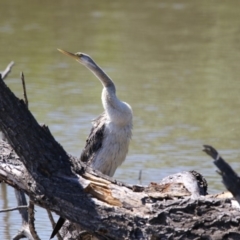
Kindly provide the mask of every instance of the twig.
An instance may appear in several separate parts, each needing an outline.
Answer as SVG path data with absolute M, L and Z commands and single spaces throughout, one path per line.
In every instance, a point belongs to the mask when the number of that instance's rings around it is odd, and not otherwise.
M 21 72 L 21 77 L 23 89 L 24 100 L 27 107 L 28 109 L 28 101 L 26 87 L 25 82 L 25 78 L 23 72 Z
M 34 205 L 32 201 L 30 199 L 29 204 L 28 214 L 29 218 L 29 227 L 31 234 L 35 240 L 40 240 L 39 236 L 38 236 L 36 231 L 35 229 L 34 220 L 35 222 L 34 213 Z
M 0 213 L 12 211 L 24 209 L 27 209 L 29 207 L 26 205 L 24 206 L 20 206 L 12 208 L 11 208 L 0 210 Z
M 8 74 L 10 73 L 12 68 L 14 64 L 13 60 L 12 63 L 11 61 L 3 72 L 1 72 L 2 78 L 3 80 L 7 78 Z
M 46 210 L 48 214 L 48 216 L 52 225 L 52 228 L 54 228 L 55 224 L 55 222 L 52 215 L 51 211 L 48 209 L 46 209 Z
M 139 185 L 142 185 L 142 170 L 140 170 L 139 173 L 138 182 L 139 180 Z

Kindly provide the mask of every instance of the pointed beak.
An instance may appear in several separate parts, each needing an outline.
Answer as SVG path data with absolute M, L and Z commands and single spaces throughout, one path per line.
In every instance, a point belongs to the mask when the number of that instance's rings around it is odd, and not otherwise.
M 79 57 L 78 56 L 74 54 L 61 49 L 56 49 L 59 51 L 64 54 L 73 58 L 78 61 L 79 61 Z

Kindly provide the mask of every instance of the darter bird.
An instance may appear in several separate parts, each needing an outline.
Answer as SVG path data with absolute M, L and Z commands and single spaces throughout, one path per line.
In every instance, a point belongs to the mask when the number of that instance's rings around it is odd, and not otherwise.
M 118 166 L 122 164 L 126 157 L 132 133 L 132 122 L 133 114 L 130 105 L 119 100 L 116 94 L 116 89 L 114 84 L 110 77 L 96 64 L 90 56 L 79 52 L 74 54 L 60 49 L 57 49 L 62 53 L 73 58 L 86 67 L 99 79 L 103 86 L 102 94 L 101 98 L 104 110 L 104 111 L 98 118 L 93 121 L 93 126 L 81 155 L 80 159 L 95 169 L 111 177 L 113 176 Z M 60 217 L 55 227 L 51 236 L 52 239 L 63 224 L 65 220 Z

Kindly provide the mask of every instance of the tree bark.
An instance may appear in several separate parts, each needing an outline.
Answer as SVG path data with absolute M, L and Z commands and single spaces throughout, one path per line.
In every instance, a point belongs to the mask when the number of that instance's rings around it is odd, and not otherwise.
M 59 143 L 57 143 L 46 126 L 40 126 L 29 111 L 22 100 L 17 99 L 0 78 L 0 127 L 10 143 L 0 142 L 0 180 L 17 189 L 23 190 L 35 204 L 55 212 L 64 218 L 78 225 L 100 239 L 240 239 L 239 227 L 240 217 L 239 210 L 232 207 L 232 201 L 228 199 L 215 199 L 204 197 L 197 199 L 183 196 L 179 199 L 157 193 L 151 194 L 143 188 L 138 192 L 139 188 L 120 183 L 87 167 L 76 158 L 67 154 Z

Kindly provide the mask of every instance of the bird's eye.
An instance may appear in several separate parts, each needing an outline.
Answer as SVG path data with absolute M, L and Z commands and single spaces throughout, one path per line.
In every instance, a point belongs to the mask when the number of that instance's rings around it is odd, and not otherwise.
M 82 53 L 78 52 L 74 54 L 77 55 L 75 56 L 82 57 Z

